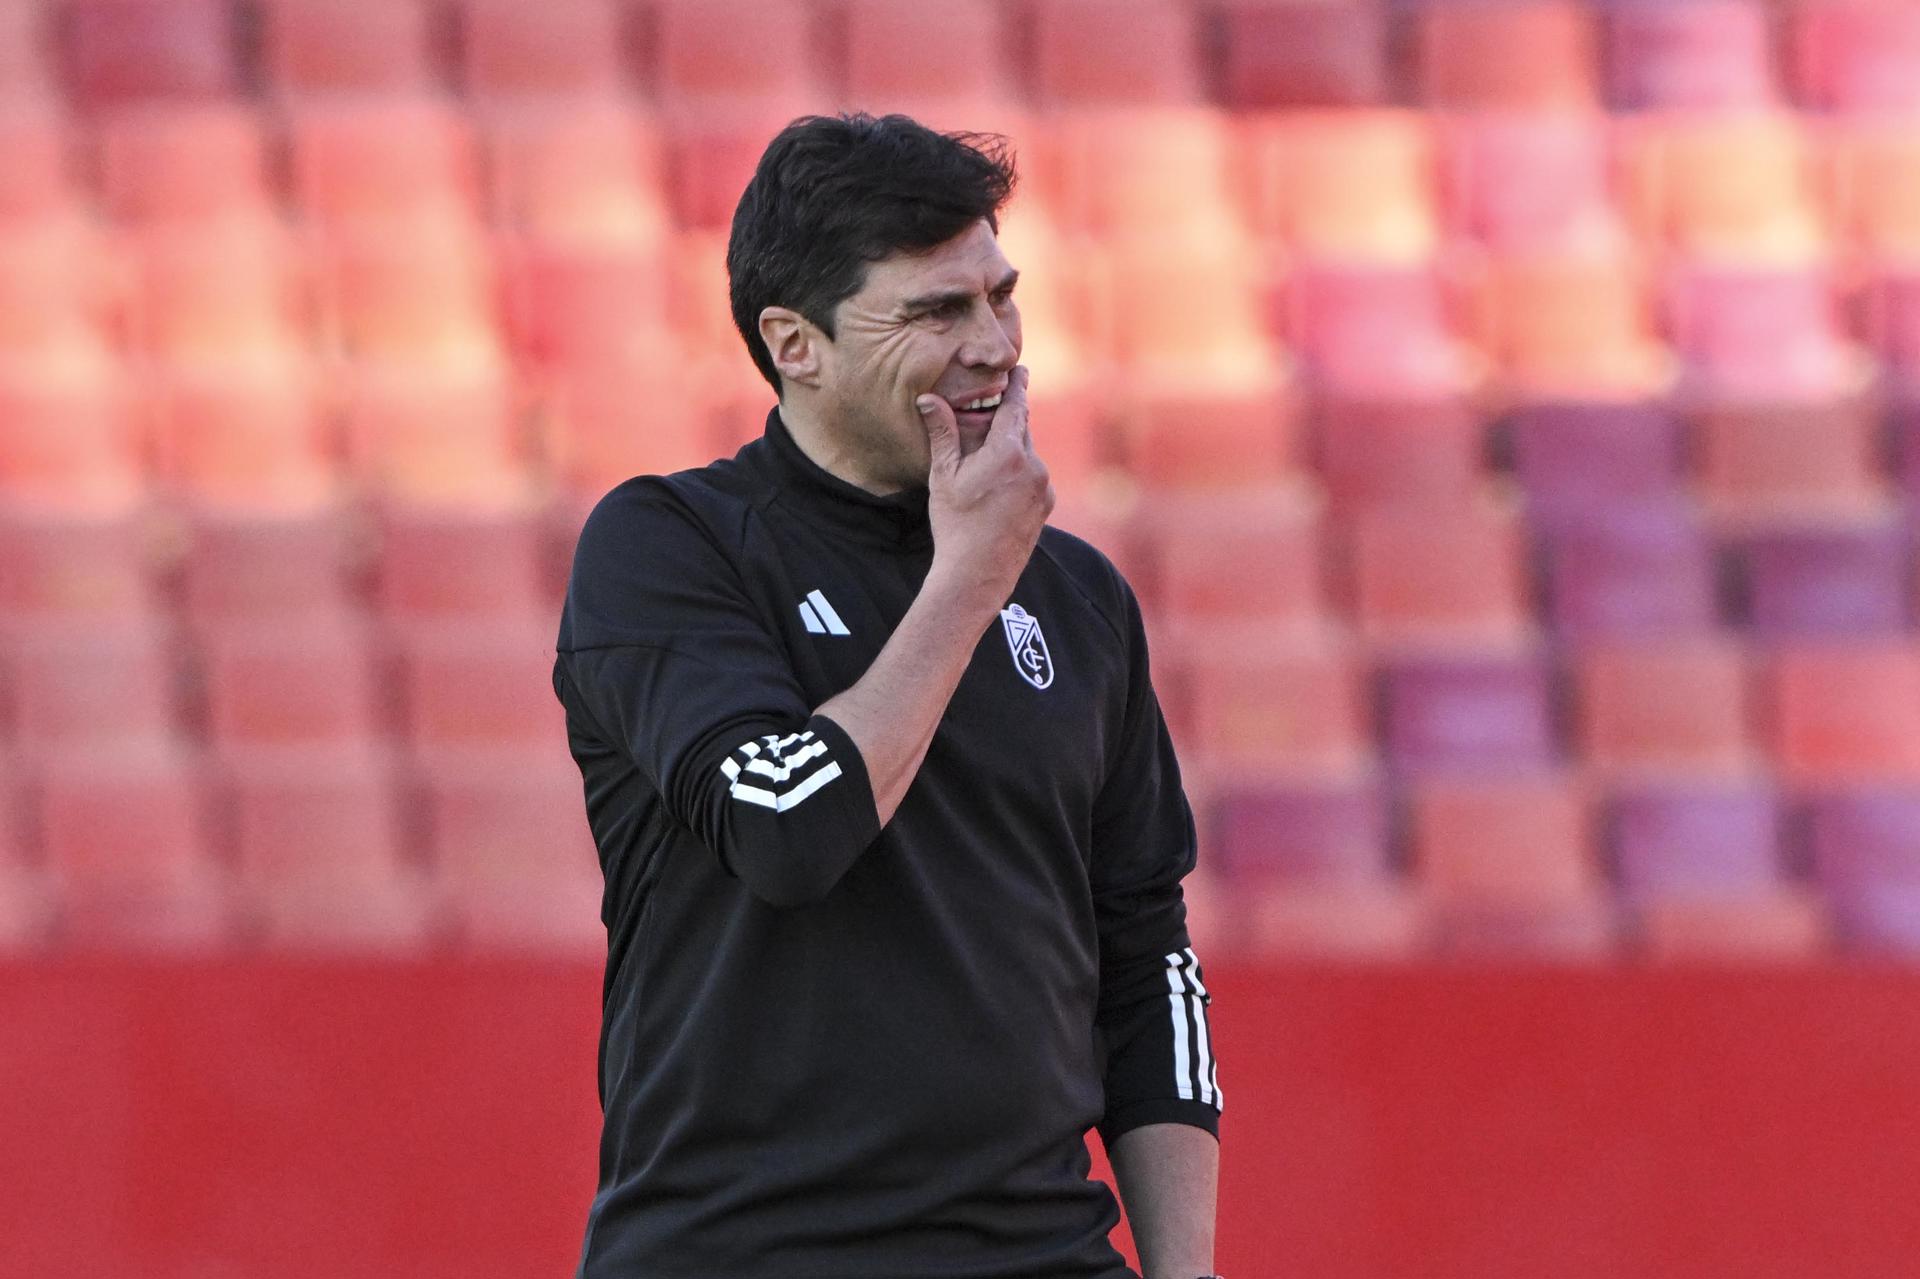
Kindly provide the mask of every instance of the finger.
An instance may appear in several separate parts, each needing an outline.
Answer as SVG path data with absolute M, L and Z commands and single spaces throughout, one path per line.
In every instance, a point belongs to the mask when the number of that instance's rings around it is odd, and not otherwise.
M 1016 365 L 1010 372 L 1008 387 L 989 426 L 988 437 L 992 438 L 997 433 L 1010 437 L 1026 450 L 1031 451 L 1027 390 L 1029 379 L 1029 372 L 1025 365 Z
M 951 476 L 958 468 L 961 452 L 956 420 L 951 406 L 938 396 L 924 395 L 916 399 L 915 406 L 927 431 L 930 449 L 930 481 L 933 476 Z

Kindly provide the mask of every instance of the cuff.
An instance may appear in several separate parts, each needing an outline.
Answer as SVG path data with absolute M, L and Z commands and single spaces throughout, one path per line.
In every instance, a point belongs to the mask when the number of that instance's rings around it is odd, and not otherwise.
M 1203 1129 L 1218 1139 L 1219 1110 L 1211 1103 L 1174 1098 L 1156 1098 L 1126 1103 L 1109 1111 L 1098 1125 L 1103 1144 L 1110 1150 L 1119 1137 L 1131 1129 L 1149 1124 L 1169 1122 L 1180 1123 Z

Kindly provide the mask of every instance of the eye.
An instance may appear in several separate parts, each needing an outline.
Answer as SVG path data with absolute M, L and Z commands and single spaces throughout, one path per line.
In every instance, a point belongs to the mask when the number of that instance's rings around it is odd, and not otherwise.
M 994 291 L 991 295 L 992 304 L 997 307 L 1003 306 L 1011 302 L 1014 290 L 1010 287 Z

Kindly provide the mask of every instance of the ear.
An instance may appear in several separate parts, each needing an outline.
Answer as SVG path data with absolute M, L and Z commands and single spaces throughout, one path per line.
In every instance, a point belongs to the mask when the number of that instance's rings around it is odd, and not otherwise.
M 821 330 L 798 312 L 785 307 L 767 306 L 759 315 L 759 332 L 783 381 L 811 386 L 818 385 L 821 369 L 822 345 L 826 339 Z

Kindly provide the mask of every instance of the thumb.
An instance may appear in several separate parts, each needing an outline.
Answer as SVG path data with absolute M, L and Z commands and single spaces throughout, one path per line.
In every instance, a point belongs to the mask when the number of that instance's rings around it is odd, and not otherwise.
M 951 475 L 957 470 L 960 460 L 960 448 L 955 417 L 952 409 L 940 396 L 922 395 L 914 402 L 927 432 L 930 448 L 930 478 L 935 475 Z

